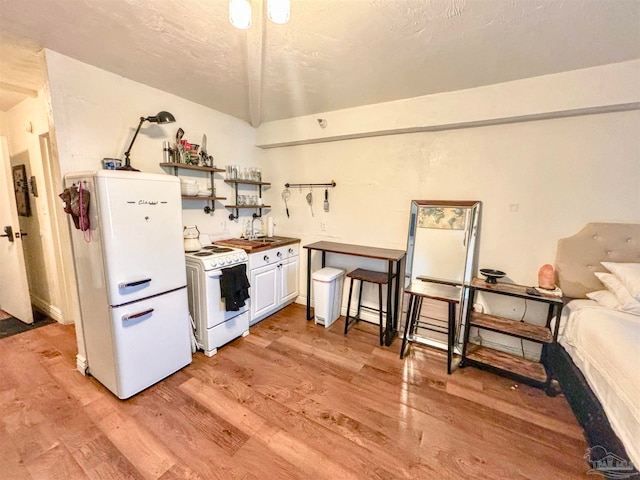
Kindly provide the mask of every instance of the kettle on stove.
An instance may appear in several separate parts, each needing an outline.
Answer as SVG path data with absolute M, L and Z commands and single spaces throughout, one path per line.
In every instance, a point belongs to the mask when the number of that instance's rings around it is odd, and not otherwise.
M 201 250 L 201 244 L 199 240 L 200 233 L 196 225 L 191 226 L 184 226 L 183 232 L 184 244 L 184 248 L 185 252 L 195 252 Z

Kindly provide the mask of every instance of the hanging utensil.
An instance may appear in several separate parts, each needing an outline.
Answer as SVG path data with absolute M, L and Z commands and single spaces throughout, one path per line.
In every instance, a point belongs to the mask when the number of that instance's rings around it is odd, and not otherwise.
M 325 212 L 328 212 L 329 210 L 328 193 L 328 189 L 325 189 L 325 195 L 323 207 Z
M 285 188 L 282 193 L 282 198 L 284 201 L 286 209 L 286 213 L 288 218 L 290 217 L 288 207 L 288 203 L 287 203 L 289 199 L 291 194 L 288 188 Z
M 202 141 L 200 149 L 201 165 L 207 167 L 209 167 L 209 156 L 208 156 L 206 148 L 207 140 L 206 134 L 203 134 Z
M 313 200 L 312 191 L 310 187 L 310 190 L 308 194 L 306 196 L 306 200 L 309 206 L 310 206 L 312 217 L 314 217 L 313 206 Z
M 176 135 L 176 159 L 175 159 L 177 163 L 186 163 L 184 147 L 180 142 L 184 135 L 184 131 L 182 128 L 178 128 Z

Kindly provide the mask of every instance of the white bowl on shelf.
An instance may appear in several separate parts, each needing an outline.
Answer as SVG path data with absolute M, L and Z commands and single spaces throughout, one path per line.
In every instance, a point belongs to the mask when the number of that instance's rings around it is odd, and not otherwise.
M 190 196 L 194 196 L 198 195 L 199 190 L 199 186 L 195 183 L 187 183 L 181 185 L 181 194 L 183 195 Z

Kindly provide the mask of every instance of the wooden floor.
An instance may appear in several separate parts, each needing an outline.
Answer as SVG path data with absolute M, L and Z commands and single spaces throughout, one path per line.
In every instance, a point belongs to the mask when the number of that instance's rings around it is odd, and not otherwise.
M 543 392 L 470 367 L 446 376 L 446 357 L 440 353 L 414 346 L 405 361 L 398 359 L 399 339 L 389 348 L 377 347 L 377 326 L 360 323 L 343 337 L 343 319 L 328 330 L 304 320 L 304 307 L 293 305 L 253 327 L 249 336 L 225 346 L 211 359 L 197 352 L 191 365 L 128 401 L 120 401 L 91 377 L 83 377 L 75 368 L 76 343 L 73 326 L 52 325 L 0 340 L 0 477 L 4 479 L 79 479 L 83 478 L 216 479 L 564 479 L 587 478 L 586 443 L 564 397 L 548 398 Z

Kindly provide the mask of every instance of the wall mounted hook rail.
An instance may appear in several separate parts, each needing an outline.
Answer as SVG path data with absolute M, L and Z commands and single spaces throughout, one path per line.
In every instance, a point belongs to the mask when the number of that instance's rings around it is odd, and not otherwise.
M 285 183 L 285 188 L 321 188 L 336 187 L 336 183 L 333 179 L 330 183 L 300 183 L 296 184 L 290 183 Z

